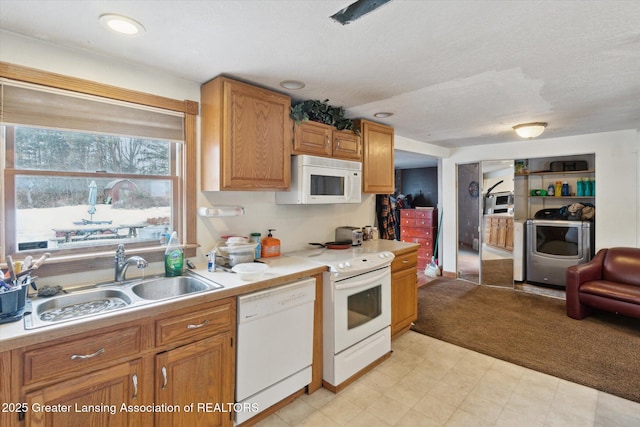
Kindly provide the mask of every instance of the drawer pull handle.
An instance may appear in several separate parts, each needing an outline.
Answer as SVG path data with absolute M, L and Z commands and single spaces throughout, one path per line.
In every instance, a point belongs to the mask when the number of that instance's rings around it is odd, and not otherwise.
M 405 264 L 409 262 L 410 261 L 406 259 L 402 261 L 404 265 Z
M 166 389 L 167 383 L 167 371 L 165 366 L 164 365 L 161 369 L 161 370 L 163 377 L 163 381 L 162 390 Z
M 138 383 L 137 374 L 133 374 L 132 377 L 132 381 L 134 389 L 134 393 L 132 399 L 135 400 L 137 399 L 138 393 Z
M 97 356 L 105 352 L 105 348 L 101 348 L 94 353 L 85 355 L 75 355 L 75 354 L 70 357 L 71 360 L 80 360 L 89 359 Z
M 208 320 L 204 320 L 202 323 L 198 324 L 189 324 L 187 325 L 187 329 L 197 329 L 202 327 L 208 324 L 209 322 Z

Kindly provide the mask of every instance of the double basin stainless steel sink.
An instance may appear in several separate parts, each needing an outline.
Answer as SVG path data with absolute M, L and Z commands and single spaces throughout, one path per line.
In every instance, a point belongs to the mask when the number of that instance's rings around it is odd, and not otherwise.
M 39 298 L 32 300 L 31 315 L 25 315 L 25 329 L 31 329 L 51 325 L 66 321 L 95 316 L 116 310 L 121 310 L 206 291 L 223 288 L 220 284 L 190 275 L 171 277 L 158 276 L 145 279 L 136 279 L 122 283 L 111 283 L 95 285 L 64 295 L 46 298 Z

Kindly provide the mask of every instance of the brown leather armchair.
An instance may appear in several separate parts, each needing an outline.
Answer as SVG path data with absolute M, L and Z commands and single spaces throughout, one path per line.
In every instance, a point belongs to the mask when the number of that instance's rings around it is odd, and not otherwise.
M 617 248 L 601 249 L 590 262 L 574 266 L 568 268 L 566 274 L 566 308 L 568 316 L 575 319 L 582 319 L 592 314 L 594 309 L 618 313 L 640 319 L 640 248 L 615 247 Z

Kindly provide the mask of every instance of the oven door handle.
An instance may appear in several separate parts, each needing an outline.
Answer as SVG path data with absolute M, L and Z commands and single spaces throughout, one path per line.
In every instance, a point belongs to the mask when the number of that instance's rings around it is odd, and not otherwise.
M 345 280 L 346 283 L 336 283 L 335 288 L 337 290 L 342 290 L 354 288 L 369 284 L 383 278 L 389 274 L 389 268 L 385 267 L 381 273 L 358 280 L 355 281 Z

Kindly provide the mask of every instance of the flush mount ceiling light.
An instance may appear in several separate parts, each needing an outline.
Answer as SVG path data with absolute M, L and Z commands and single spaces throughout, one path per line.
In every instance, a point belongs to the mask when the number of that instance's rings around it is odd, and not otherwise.
M 535 122 L 531 123 L 520 124 L 512 127 L 518 135 L 523 138 L 531 139 L 540 136 L 544 131 L 548 124 L 544 122 Z
M 100 23 L 106 28 L 121 34 L 128 35 L 135 35 L 146 30 L 141 23 L 125 16 L 114 14 L 102 14 L 99 18 Z
M 286 89 L 293 90 L 297 90 L 301 89 L 305 87 L 305 83 L 300 81 L 294 80 L 285 80 L 281 82 L 280 81 L 280 86 Z
M 358 19 L 364 15 L 374 10 L 391 0 L 358 0 L 330 17 L 343 25 L 346 25 Z
M 379 118 L 386 118 L 390 117 L 394 115 L 394 113 L 390 112 L 376 112 L 378 113 L 374 113 L 374 117 Z

